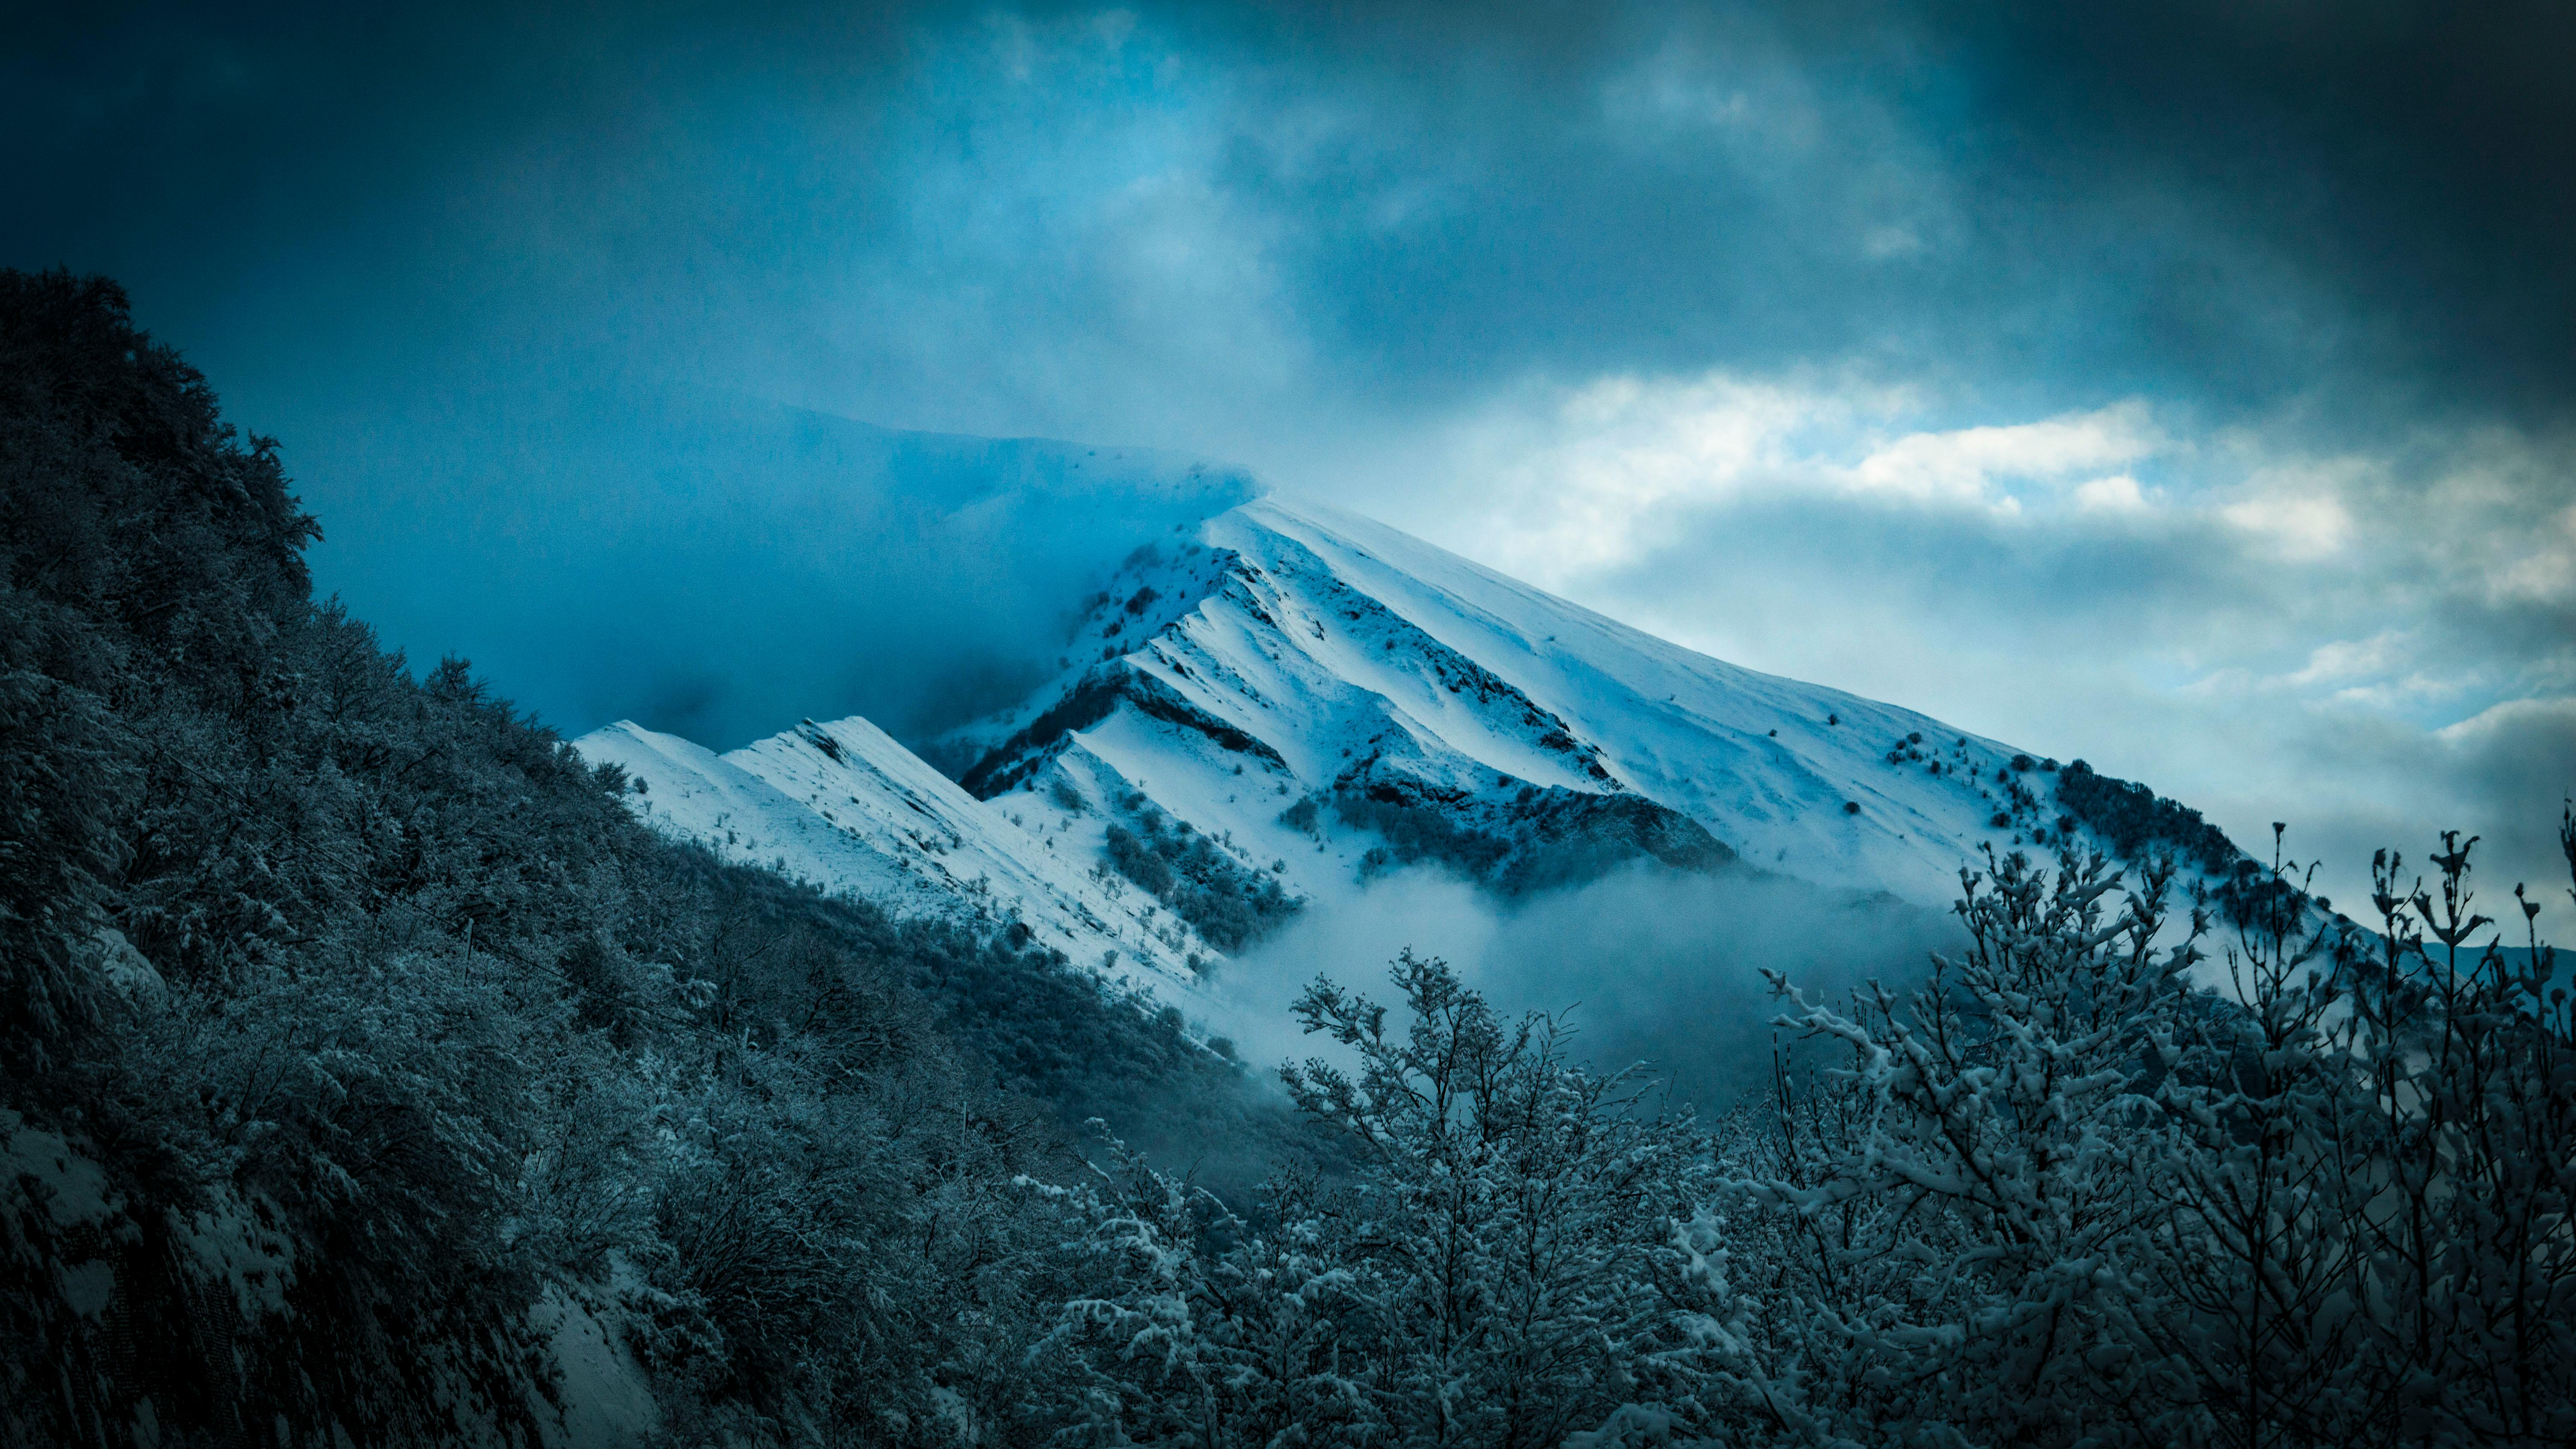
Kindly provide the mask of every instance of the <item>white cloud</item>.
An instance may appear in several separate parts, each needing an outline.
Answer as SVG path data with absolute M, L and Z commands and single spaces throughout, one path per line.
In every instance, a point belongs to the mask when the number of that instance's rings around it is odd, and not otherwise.
M 2342 551 L 2353 540 L 2354 522 L 2341 501 L 2333 495 L 2276 493 L 2257 496 L 2221 509 L 2222 518 L 2260 538 L 2284 559 L 2303 562 L 2324 559 Z
M 2507 704 L 2562 711 L 2576 681 L 2576 520 L 2567 447 L 2546 439 L 2422 434 L 2373 453 L 2318 451 L 2291 417 L 2207 433 L 2142 402 L 1965 427 L 1925 425 L 1936 405 L 1955 416 L 1961 400 L 1829 373 L 1766 377 L 1616 375 L 1570 385 L 1529 384 L 1466 415 L 1406 461 L 1409 496 L 1383 483 L 1349 501 L 1501 569 L 1719 657 L 1905 704 L 2001 739 L 2147 781 L 2253 841 L 2277 818 L 2310 824 L 2308 849 L 2357 870 L 2377 843 L 2409 843 L 2427 820 L 2479 830 L 2528 804 L 2484 787 L 2434 732 Z M 2545 868 L 2523 831 L 2497 869 Z M 2554 735 L 2535 728 L 2498 734 L 2481 759 Z
M 2382 674 L 2412 658 L 2411 635 L 2395 631 L 2385 631 L 2367 640 L 2342 640 L 2325 643 L 2313 650 L 2305 667 L 2283 678 L 2285 683 L 2296 686 L 2339 683 Z
M 2125 473 L 2090 480 L 2076 487 L 2072 495 L 2079 508 L 2092 512 L 2134 514 L 2147 512 L 2152 505 L 2136 479 Z
M 2576 699 L 2522 699 L 2506 701 L 2490 707 L 2477 714 L 2434 732 L 2434 737 L 2455 748 L 2470 748 L 2488 745 L 2516 730 L 2538 725 L 2556 725 L 2563 729 L 2576 729 Z M 2576 760 L 2561 762 L 2576 773 Z
M 1550 584 L 1629 562 L 1654 545 L 1646 530 L 1665 512 L 1709 507 L 1751 490 L 1821 479 L 1800 442 L 1815 430 L 1850 426 L 1855 414 L 1889 412 L 1898 401 L 1893 394 L 1841 394 L 1814 388 L 1713 375 L 1685 381 L 1609 376 L 1573 389 L 1536 389 L 1470 418 L 1456 430 L 1454 465 L 1482 476 L 1487 506 L 1471 524 L 1476 552 L 1538 583 Z
M 2067 415 L 2038 422 L 1908 434 L 1869 453 L 1845 474 L 1854 489 L 1925 501 L 1936 500 L 2001 506 L 2013 499 L 2001 486 L 2012 481 L 2054 483 L 2073 475 L 2132 464 L 2157 452 L 2160 446 L 2143 403 L 2134 400 L 2093 412 Z
M 2506 536 L 2507 557 L 2499 561 L 2490 575 L 2493 594 L 2501 601 L 2541 604 L 2564 604 L 2576 601 L 2576 506 L 2571 506 L 2518 534 Z
M 1941 430 L 1904 428 L 1924 405 L 1910 389 L 1827 380 L 1761 380 L 1713 374 L 1681 380 L 1615 375 L 1570 388 L 1531 387 L 1467 419 L 1453 431 L 1451 463 L 1478 476 L 1486 507 L 1468 527 L 1478 556 L 1547 584 L 1626 564 L 1659 547 L 1663 518 L 1758 496 L 1839 495 L 1910 507 L 1967 508 L 2007 519 L 2022 512 L 2025 495 L 2051 504 L 2064 492 L 2080 510 L 2114 514 L 2147 512 L 2149 495 L 2128 472 L 2097 476 L 2170 450 L 2147 407 L 2138 401 L 2031 422 Z
M 2349 686 L 2334 692 L 2331 696 L 2335 703 L 2383 712 L 2397 712 L 2460 697 L 2485 682 L 2475 674 L 2440 676 L 2424 671 L 2416 671 L 2397 678 Z

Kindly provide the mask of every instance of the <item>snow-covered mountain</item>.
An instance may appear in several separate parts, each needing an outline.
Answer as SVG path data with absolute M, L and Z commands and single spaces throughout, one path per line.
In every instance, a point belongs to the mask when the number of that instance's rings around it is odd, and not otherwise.
M 1199 959 L 1216 955 L 1189 924 L 1101 864 L 1102 829 L 1069 830 L 1044 815 L 1031 821 L 1007 802 L 981 803 L 863 718 L 823 725 L 807 721 L 790 731 L 720 756 L 682 738 L 622 722 L 584 736 L 575 746 L 591 764 L 616 763 L 633 781 L 630 808 L 655 828 L 837 893 L 867 897 L 902 915 L 940 915 L 1026 928 L 1032 941 L 1115 976 L 1194 981 Z
M 1108 804 L 1136 794 L 1203 831 L 1230 832 L 1261 856 L 1358 862 L 1374 844 L 1474 865 L 1504 888 L 1584 873 L 1635 855 L 1699 867 L 1737 855 L 1767 870 L 1939 904 L 1955 890 L 1957 866 L 1982 842 L 2026 839 L 2052 826 L 2012 749 L 1912 711 L 1728 665 L 1615 622 L 1354 514 L 1271 496 L 1211 518 L 1194 538 L 1133 557 L 1091 610 L 1060 678 L 1019 709 L 955 734 L 935 751 L 977 796 L 1039 811 L 1059 779 Z M 1280 817 L 1311 798 L 1317 822 L 1363 826 L 1341 839 Z
M 955 782 L 861 719 L 802 727 L 724 756 L 622 723 L 577 742 L 586 757 L 619 762 L 644 786 L 633 806 L 653 823 L 825 885 L 889 899 L 896 907 L 1015 919 L 1076 961 L 1182 983 L 1296 908 L 1332 909 L 1392 867 L 1434 861 L 1509 894 L 1589 878 L 1633 860 L 1698 871 L 1732 863 L 1939 908 L 1982 845 L 2047 844 L 2069 824 L 2052 797 L 2049 763 L 1902 708 L 1730 665 L 1644 634 L 1357 515 L 1273 496 L 1246 502 L 1135 553 L 1092 601 L 1053 678 L 1019 707 L 949 734 L 926 749 Z

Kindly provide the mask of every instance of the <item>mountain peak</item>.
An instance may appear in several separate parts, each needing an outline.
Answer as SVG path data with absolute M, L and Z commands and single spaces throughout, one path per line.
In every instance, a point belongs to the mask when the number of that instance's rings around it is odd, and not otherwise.
M 2018 752 L 1903 709 L 1721 663 L 1557 598 L 1368 519 L 1273 493 L 1213 516 L 1188 541 L 1138 553 L 1093 600 L 1058 678 L 1017 709 L 954 733 L 940 745 L 971 792 L 988 799 L 1034 788 L 1069 753 L 1124 780 L 1247 766 L 1288 798 L 1314 797 L 1348 824 L 1392 835 L 1395 852 L 1439 856 L 1503 883 L 1558 880 L 1572 864 L 1535 865 L 1527 854 L 1553 835 L 1582 850 L 1588 871 L 1640 856 L 1700 867 L 1739 855 L 1770 869 L 1831 884 L 1866 883 L 1927 904 L 1947 899 L 1959 865 L 1983 841 L 2046 840 L 2050 822 L 2003 777 Z M 1888 760 L 1928 738 L 1942 743 L 1941 769 L 1932 758 Z M 1268 833 L 1235 802 L 1225 827 Z
M 1893 705 L 1729 665 L 1569 603 L 1371 520 L 1276 494 L 1250 499 L 1132 554 L 1091 598 L 1050 679 L 1016 707 L 952 732 L 927 748 L 955 783 L 861 719 L 805 726 L 722 757 L 623 725 L 579 743 L 649 779 L 660 824 L 773 858 L 833 889 L 897 890 L 921 906 L 1024 922 L 1070 956 L 1184 983 L 1303 906 L 1347 903 L 1377 875 L 1415 863 L 1439 864 L 1507 895 L 1589 879 L 1627 865 L 1706 871 L 1733 864 L 1939 908 L 1985 846 L 2051 848 L 2074 823 L 2058 813 L 2046 762 Z

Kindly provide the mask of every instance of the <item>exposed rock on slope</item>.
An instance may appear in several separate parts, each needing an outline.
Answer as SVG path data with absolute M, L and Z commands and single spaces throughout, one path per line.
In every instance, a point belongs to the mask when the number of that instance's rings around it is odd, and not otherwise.
M 1701 868 L 1739 856 L 1767 870 L 1939 904 L 1980 842 L 2046 844 L 2056 824 L 2005 745 L 1966 735 L 1911 711 L 1725 664 L 1619 624 L 1360 517 L 1270 497 L 1219 514 L 1192 537 L 1138 555 L 1097 599 L 1057 680 L 1020 708 L 940 742 L 970 792 L 1015 808 L 1065 782 L 1089 795 L 1140 793 L 1164 810 L 1286 861 L 1291 882 L 1317 892 L 1372 860 L 1444 859 L 1508 891 L 1553 884 L 1641 858 Z M 1309 795 L 1323 808 L 1282 821 L 1281 810 Z
M 2049 762 L 1894 706 L 1729 665 L 1606 619 L 1366 519 L 1276 497 L 1244 503 L 1132 556 L 1090 604 L 1052 679 L 1021 705 L 930 744 L 953 783 L 864 720 L 812 724 L 722 757 L 624 723 L 580 741 L 584 755 L 623 763 L 646 787 L 633 806 L 655 823 L 827 886 L 887 898 L 900 908 L 1013 919 L 1077 961 L 1183 983 L 1307 902 L 1330 908 L 1390 868 L 1434 861 L 1508 895 L 1581 881 L 1636 862 L 1700 871 L 1736 861 L 1836 888 L 1879 891 L 1937 910 L 1983 845 L 2052 847 L 2066 830 L 2103 839 L 2090 815 L 2060 812 Z

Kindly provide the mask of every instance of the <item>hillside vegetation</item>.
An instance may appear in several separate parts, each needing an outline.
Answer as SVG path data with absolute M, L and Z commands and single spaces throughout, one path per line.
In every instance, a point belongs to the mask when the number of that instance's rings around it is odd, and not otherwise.
M 648 834 L 618 803 L 625 786 L 445 660 L 421 676 L 308 584 L 300 553 L 314 537 L 270 442 L 227 429 L 202 378 L 135 329 L 110 283 L 0 272 L 0 1441 L 22 1445 L 543 1443 L 1298 1446 L 1931 1445 L 2449 1445 L 2576 1444 L 2576 1019 L 2524 890 L 2502 928 L 2475 911 L 2471 841 L 2445 833 L 2424 877 L 2383 853 L 2368 930 L 2326 912 L 2281 853 L 2191 900 L 2168 854 L 2121 875 L 2058 828 L 2054 861 L 1995 852 L 1960 879 L 1965 948 L 1915 993 L 1812 1001 L 1782 979 L 1783 1028 L 1821 1041 L 1838 1064 L 1712 1125 L 1664 1112 L 1649 1080 L 1587 1068 L 1561 1019 L 1507 1019 L 1440 959 L 1404 952 L 1387 1003 L 1321 975 L 1293 1009 L 1332 1054 L 1280 1070 L 1294 1134 L 1167 1010 L 1110 992 L 1050 954 L 833 898 Z M 1274 909 L 1182 836 L 1146 822 L 1108 863 L 1181 908 Z M 1190 1180 L 1080 1121 L 1096 1113 L 1122 1131 L 1259 1164 L 1258 1188 Z M 2193 822 L 2106 781 L 2099 809 L 2184 848 Z
M 228 428 L 201 376 L 134 328 L 112 283 L 0 273 L 0 1126 L 0 1433 L 17 1443 L 237 1442 L 285 1424 L 296 1442 L 531 1441 L 559 1412 L 546 1334 L 570 1305 L 617 1325 L 681 1438 L 736 1431 L 803 1437 L 933 1418 L 934 1396 L 1000 1383 L 975 1365 L 1014 1361 L 1050 1324 L 1024 1260 L 1054 1242 L 1044 1208 L 1014 1181 L 1074 1171 L 1063 1123 L 1162 1099 L 1222 1118 L 1237 1072 L 1154 1015 L 1032 951 L 820 896 L 651 835 L 618 804 L 619 787 L 448 659 L 420 678 L 334 602 L 312 600 L 300 552 L 319 532 L 291 495 L 275 443 Z

